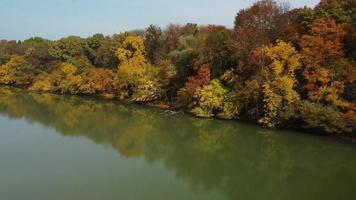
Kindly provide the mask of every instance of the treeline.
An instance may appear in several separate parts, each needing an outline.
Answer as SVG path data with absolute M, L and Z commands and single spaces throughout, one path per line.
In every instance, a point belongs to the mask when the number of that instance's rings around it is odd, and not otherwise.
M 356 93 L 355 42 L 356 4 L 355 0 L 323 0 L 314 8 L 290 9 L 284 4 L 280 4 L 272 0 L 263 0 L 257 2 L 249 8 L 239 11 L 236 16 L 234 29 L 230 29 L 217 25 L 199 26 L 195 24 L 178 25 L 172 24 L 163 29 L 153 25 L 144 30 L 138 30 L 110 36 L 99 34 L 84 39 L 76 36 L 71 36 L 54 41 L 36 37 L 23 41 L 0 41 L 0 84 L 25 87 L 35 91 L 90 95 L 97 95 L 131 101 L 154 104 L 166 108 L 183 109 L 201 117 L 216 117 L 226 119 L 242 118 L 257 122 L 266 127 L 300 127 L 317 131 L 332 133 L 353 133 L 356 125 Z

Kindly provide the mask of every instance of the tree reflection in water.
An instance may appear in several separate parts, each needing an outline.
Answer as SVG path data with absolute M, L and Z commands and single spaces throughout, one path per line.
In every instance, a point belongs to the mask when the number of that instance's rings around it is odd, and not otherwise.
M 263 199 L 267 197 L 273 199 L 308 199 L 312 197 L 316 199 L 349 199 L 356 196 L 354 189 L 356 185 L 356 149 L 354 145 L 322 137 L 291 133 L 287 131 L 273 131 L 231 121 L 222 121 L 210 119 L 197 119 L 183 114 L 173 115 L 162 114 L 159 110 L 131 104 L 123 104 L 113 101 L 48 94 L 25 93 L 21 90 L 2 87 L 0 91 L 0 114 L 13 118 L 24 118 L 31 122 L 36 122 L 55 129 L 64 136 L 79 137 L 87 137 L 99 144 L 109 146 L 128 158 L 143 156 L 149 163 L 163 161 L 167 169 L 174 171 L 177 176 L 190 183 L 193 190 L 200 192 L 216 189 L 223 192 L 231 199 Z

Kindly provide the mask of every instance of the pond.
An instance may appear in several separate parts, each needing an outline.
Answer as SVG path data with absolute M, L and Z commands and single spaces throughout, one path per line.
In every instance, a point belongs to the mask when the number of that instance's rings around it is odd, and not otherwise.
M 30 93 L 20 89 L 0 88 L 0 200 L 118 200 L 226 200 L 249 199 L 277 200 L 310 199 L 334 199 L 347 200 L 356 199 L 356 145 L 348 142 L 332 138 L 282 130 L 269 130 L 235 121 L 225 121 L 210 119 L 200 119 L 183 114 L 173 114 L 139 105 L 124 104 L 114 101 L 80 97 Z

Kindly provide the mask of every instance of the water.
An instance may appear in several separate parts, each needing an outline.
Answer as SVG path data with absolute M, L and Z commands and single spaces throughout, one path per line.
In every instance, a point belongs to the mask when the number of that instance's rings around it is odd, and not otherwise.
M 172 115 L 163 113 L 159 110 L 142 106 L 122 104 L 112 101 L 76 97 L 28 93 L 22 90 L 0 88 L 0 200 L 118 200 L 204 200 L 269 199 L 273 200 L 314 199 L 356 200 L 356 145 L 333 138 L 324 137 L 286 131 L 267 130 L 234 121 L 224 121 L 208 119 L 198 119 L 184 114 Z

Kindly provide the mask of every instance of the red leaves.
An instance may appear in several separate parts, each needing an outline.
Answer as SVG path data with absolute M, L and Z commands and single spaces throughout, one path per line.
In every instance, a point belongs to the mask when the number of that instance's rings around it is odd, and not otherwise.
M 209 83 L 211 79 L 211 71 L 209 67 L 205 65 L 200 68 L 199 69 L 196 75 L 188 78 L 187 82 L 185 83 L 185 87 L 184 87 L 178 91 L 178 100 L 177 105 L 178 107 L 182 106 L 186 106 L 190 103 L 194 96 L 197 89 L 202 87 L 205 85 L 209 84 Z
M 201 87 L 209 83 L 211 79 L 211 71 L 209 67 L 205 66 L 203 66 L 198 70 L 197 75 L 193 76 L 188 78 L 188 80 L 185 85 L 185 88 L 190 95 L 193 96 L 197 88 Z

